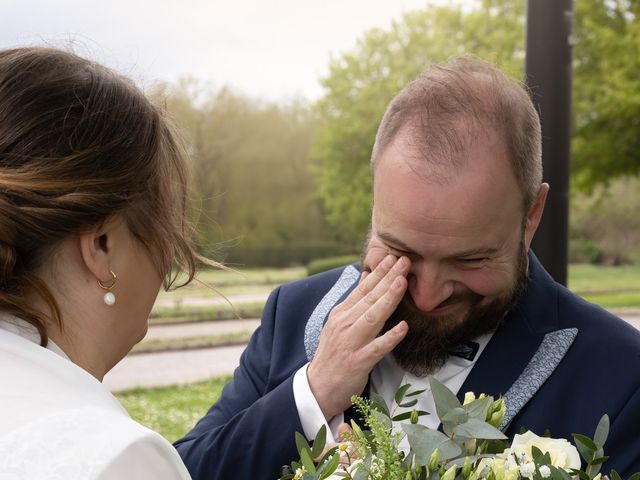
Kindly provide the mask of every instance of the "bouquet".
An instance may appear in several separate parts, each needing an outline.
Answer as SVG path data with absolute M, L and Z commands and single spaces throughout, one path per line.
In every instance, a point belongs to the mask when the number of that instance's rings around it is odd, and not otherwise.
M 301 434 L 296 433 L 296 443 L 300 457 L 299 461 L 291 463 L 281 480 L 550 480 L 622 480 L 614 469 L 608 477 L 600 473 L 602 465 L 609 457 L 605 456 L 603 447 L 609 432 L 609 418 L 605 415 L 601 418 L 592 438 L 578 434 L 572 434 L 575 445 L 564 439 L 541 437 L 524 430 L 509 444 L 506 437 L 498 428 L 505 415 L 504 399 L 466 393 L 463 404 L 448 388 L 432 377 L 430 383 L 438 417 L 442 425 L 442 432 L 418 424 L 419 417 L 429 413 L 414 409 L 398 414 L 391 412 L 382 397 L 374 394 L 370 400 L 354 396 L 352 400 L 369 430 L 363 430 L 352 420 L 352 431 L 337 445 L 327 448 L 325 427 L 321 428 L 311 446 Z M 424 390 L 410 391 L 411 384 L 399 387 L 394 400 L 399 407 L 410 409 L 416 405 L 416 399 Z M 399 447 L 401 441 L 406 435 L 410 449 L 406 454 Z M 401 422 L 401 432 L 394 432 L 391 422 Z M 627 480 L 640 480 L 639 472 Z M 581 457 L 587 468 L 581 471 Z

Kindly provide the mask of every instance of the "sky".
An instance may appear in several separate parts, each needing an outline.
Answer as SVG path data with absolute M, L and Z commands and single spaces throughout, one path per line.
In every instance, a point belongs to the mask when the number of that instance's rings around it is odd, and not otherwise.
M 211 83 L 213 87 L 229 86 L 252 97 L 275 101 L 301 97 L 313 100 L 323 94 L 319 79 L 327 73 L 331 55 L 338 55 L 355 47 L 358 38 L 373 27 L 389 28 L 393 20 L 400 20 L 404 12 L 424 8 L 428 0 L 176 0 L 0 0 L 0 48 L 30 45 L 47 45 L 64 48 L 71 45 L 76 52 L 105 64 L 129 76 L 144 87 L 159 81 L 171 82 L 181 77 L 192 76 Z M 434 3 L 448 3 L 448 0 L 440 0 Z

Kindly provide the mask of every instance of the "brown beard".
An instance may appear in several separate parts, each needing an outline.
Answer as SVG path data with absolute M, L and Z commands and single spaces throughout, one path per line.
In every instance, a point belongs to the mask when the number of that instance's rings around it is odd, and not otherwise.
M 528 262 L 524 239 L 521 243 L 516 268 L 516 277 L 509 291 L 485 304 L 481 302 L 486 298 L 473 292 L 455 295 L 450 300 L 466 302 L 469 306 L 469 312 L 462 322 L 450 316 L 434 316 L 426 314 L 416 308 L 408 293 L 383 327 L 381 335 L 403 320 L 409 324 L 409 332 L 403 340 L 393 351 L 393 356 L 400 367 L 414 375 L 421 376 L 429 375 L 444 365 L 452 349 L 498 328 L 508 313 L 516 307 L 526 287 Z

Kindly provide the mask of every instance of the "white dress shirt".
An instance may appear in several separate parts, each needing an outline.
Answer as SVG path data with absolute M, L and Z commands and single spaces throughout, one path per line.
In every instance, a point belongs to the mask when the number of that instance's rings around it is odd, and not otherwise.
M 47 348 L 40 347 L 37 330 L 28 323 L 8 315 L 0 315 L 0 480 L 104 480 L 139 479 L 170 480 L 191 478 L 175 449 L 163 437 L 132 420 L 112 394 L 94 377 L 70 361 L 61 349 L 50 340 Z
M 431 414 L 420 417 L 419 424 L 433 428 L 437 428 L 440 422 L 436 414 L 435 405 L 429 383 L 428 377 L 417 377 L 405 371 L 396 363 L 391 354 L 387 354 L 374 368 L 370 377 L 370 392 L 379 394 L 384 398 L 394 416 L 406 410 L 423 410 Z M 344 415 L 340 414 L 327 422 L 310 388 L 307 377 L 308 364 L 296 372 L 293 382 L 294 398 L 305 436 L 311 441 L 323 424 L 327 426 L 327 442 L 334 442 L 337 437 L 337 427 L 344 421 Z M 478 359 L 494 334 L 490 333 L 473 340 L 480 345 L 473 360 L 469 360 L 455 356 L 450 356 L 445 364 L 432 375 L 452 391 L 457 394 Z M 400 385 L 411 383 L 410 391 L 426 389 L 425 393 L 410 399 L 417 399 L 418 403 L 409 409 L 398 407 L 394 399 L 395 394 Z M 406 437 L 399 447 L 407 449 Z M 393 429 L 399 432 L 400 426 L 394 422 Z

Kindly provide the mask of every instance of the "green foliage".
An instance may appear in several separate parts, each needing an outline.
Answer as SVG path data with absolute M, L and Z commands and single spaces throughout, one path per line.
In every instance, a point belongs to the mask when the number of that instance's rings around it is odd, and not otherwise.
M 347 255 L 345 256 L 333 257 L 314 260 L 307 265 L 307 275 L 309 276 L 343 266 L 359 262 L 360 258 L 358 255 Z
M 594 260 L 599 263 L 618 265 L 629 263 L 640 264 L 640 217 L 637 213 L 640 209 L 640 178 L 624 178 L 611 181 L 608 187 L 599 187 L 588 193 L 576 194 L 572 197 L 570 217 L 570 260 L 576 262 Z
M 574 132 L 572 146 L 572 169 L 577 178 L 577 185 L 590 189 L 596 185 L 624 175 L 639 175 L 640 168 L 640 92 L 637 87 L 640 76 L 640 4 L 634 0 L 579 0 L 575 5 L 574 90 L 573 96 L 574 116 Z
M 253 266 L 302 264 L 320 255 L 332 255 L 337 253 L 335 238 L 327 227 L 319 201 L 314 195 L 314 182 L 308 167 L 308 152 L 317 121 L 311 109 L 299 100 L 282 105 L 270 104 L 251 99 L 225 88 L 217 90 L 191 79 L 184 79 L 174 84 L 158 88 L 154 95 L 167 97 L 167 110 L 180 130 L 190 162 L 194 192 L 192 206 L 200 236 L 200 251 L 214 259 L 226 259 L 236 264 Z
M 374 29 L 366 33 L 352 50 L 332 59 L 327 77 L 323 81 L 326 93 L 317 106 L 322 121 L 311 150 L 319 194 L 323 201 L 329 222 L 341 230 L 346 238 L 359 239 L 365 235 L 370 220 L 371 188 L 369 161 L 377 126 L 388 103 L 397 92 L 430 64 L 442 62 L 451 56 L 470 53 L 494 63 L 519 80 L 523 74 L 525 2 L 521 0 L 477 0 L 445 6 L 427 5 L 424 10 L 409 13 L 386 30 Z M 622 175 L 637 175 L 640 171 L 640 93 L 636 82 L 640 75 L 640 3 L 627 0 L 582 0 L 576 3 L 573 91 L 574 131 L 572 139 L 572 171 L 577 187 L 588 189 Z
M 323 200 L 329 222 L 340 230 L 347 238 L 361 239 L 366 233 L 370 218 L 371 188 L 369 161 L 377 127 L 387 105 L 393 96 L 431 63 L 440 62 L 460 53 L 473 53 L 487 60 L 495 62 L 511 74 L 521 77 L 523 53 L 523 0 L 487 0 L 476 4 L 473 9 L 450 6 L 445 7 L 429 5 L 423 10 L 409 13 L 399 22 L 394 23 L 389 30 L 373 29 L 361 38 L 354 49 L 332 60 L 328 75 L 323 81 L 326 93 L 317 106 L 323 120 L 313 143 L 312 153 L 320 196 Z

